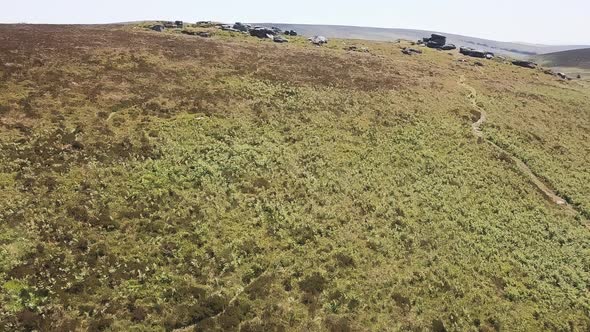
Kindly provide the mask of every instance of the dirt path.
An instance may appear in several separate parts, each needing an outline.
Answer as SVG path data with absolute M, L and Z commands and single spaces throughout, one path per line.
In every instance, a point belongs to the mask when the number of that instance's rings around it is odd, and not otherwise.
M 479 116 L 478 120 L 472 124 L 472 129 L 475 136 L 489 144 L 505 155 L 509 157 L 512 162 L 517 166 L 519 170 L 525 174 L 529 179 L 544 196 L 553 203 L 562 207 L 572 213 L 577 214 L 579 213 L 564 199 L 558 196 L 555 191 L 550 188 L 534 174 L 530 168 L 521 160 L 491 141 L 485 138 L 481 128 L 487 119 L 487 115 L 485 110 L 477 104 L 477 90 L 465 82 L 465 78 L 462 74 L 458 84 L 470 92 L 468 98 L 472 106 Z

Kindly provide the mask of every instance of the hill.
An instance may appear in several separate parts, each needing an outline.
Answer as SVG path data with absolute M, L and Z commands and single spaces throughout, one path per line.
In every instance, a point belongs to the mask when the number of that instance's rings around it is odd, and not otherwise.
M 564 81 L 535 70 L 423 48 L 411 57 L 400 52 L 406 43 L 335 40 L 320 48 L 299 37 L 289 37 L 289 44 L 278 44 L 237 33 L 206 29 L 212 38 L 185 35 L 171 28 L 161 34 L 138 26 L 86 26 L 2 25 L 0 37 L 0 331 L 45 331 L 336 330 L 534 331 L 590 329 L 590 285 L 590 171 L 588 167 L 590 120 L 589 87 L 582 81 Z
M 268 26 L 276 26 L 284 30 L 295 30 L 306 36 L 322 35 L 331 38 L 359 39 L 381 41 L 391 41 L 399 39 L 414 40 L 418 40 L 424 37 L 428 37 L 433 33 L 441 33 L 448 37 L 448 42 L 461 46 L 467 46 L 519 58 L 540 54 L 576 49 L 585 48 L 590 46 L 572 45 L 542 45 L 523 43 L 498 41 L 447 33 L 434 31 L 405 29 L 381 28 L 346 26 L 324 25 L 288 24 L 276 23 L 257 23 Z
M 590 48 L 584 48 L 586 49 L 573 50 L 551 53 L 535 56 L 532 60 L 549 67 L 556 68 L 556 70 L 562 71 L 571 75 L 572 76 L 579 74 L 585 76 L 589 76 L 590 72 Z

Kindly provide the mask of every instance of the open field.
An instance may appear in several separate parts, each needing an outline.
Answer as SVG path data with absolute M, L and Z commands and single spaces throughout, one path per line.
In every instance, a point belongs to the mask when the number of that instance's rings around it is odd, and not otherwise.
M 309 45 L 302 37 L 280 45 L 235 33 L 218 32 L 210 39 L 170 32 L 158 33 L 131 26 L 58 26 L 2 25 L 0 35 L 0 331 L 169 331 L 173 330 L 310 331 L 424 331 L 587 331 L 590 326 L 590 85 L 582 81 L 562 81 L 539 70 L 523 69 L 494 59 L 479 66 L 457 54 L 424 49 L 422 55 L 405 56 L 400 51 L 407 43 L 336 40 L 321 48 Z M 522 161 L 539 180 L 567 202 L 566 206 L 554 205 L 515 161 Z M 369 53 L 344 51 L 350 45 L 369 48 Z M 485 120 L 473 127 L 485 109 Z

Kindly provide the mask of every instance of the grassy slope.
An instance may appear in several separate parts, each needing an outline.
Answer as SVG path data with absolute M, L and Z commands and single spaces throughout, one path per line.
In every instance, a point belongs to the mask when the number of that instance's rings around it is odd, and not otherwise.
M 556 67 L 567 67 L 585 69 L 590 69 L 590 47 L 585 49 L 575 50 L 551 53 L 537 56 L 538 61 L 544 62 L 548 65 Z
M 0 221 L 0 329 L 159 330 L 196 326 L 204 329 L 243 330 L 359 329 L 384 330 L 444 328 L 448 330 L 556 330 L 589 328 L 589 231 L 578 218 L 548 203 L 516 168 L 487 144 L 478 143 L 470 132 L 471 112 L 465 90 L 456 83 L 462 74 L 477 91 L 490 116 L 483 133 L 517 155 L 585 211 L 590 211 L 588 155 L 589 102 L 587 88 L 500 63 L 487 62 L 483 69 L 455 61 L 458 56 L 426 49 L 423 56 L 403 57 L 397 44 L 365 42 L 372 54 L 342 52 L 343 41 L 332 42 L 328 48 L 315 48 L 298 39 L 285 46 L 229 34 L 219 34 L 211 40 L 131 29 L 80 27 L 2 26 L 0 49 Z
M 571 77 L 577 77 L 579 74 L 582 79 L 588 81 L 590 78 L 590 48 L 586 48 L 584 49 L 558 52 L 540 55 L 533 57 L 533 60 L 545 66 L 552 67 L 555 71 L 564 73 Z

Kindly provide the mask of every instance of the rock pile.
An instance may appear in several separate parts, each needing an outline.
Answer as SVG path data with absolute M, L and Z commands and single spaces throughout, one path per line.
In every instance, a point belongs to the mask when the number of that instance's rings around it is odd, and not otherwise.
M 457 47 L 453 44 L 446 44 L 447 38 L 446 36 L 439 34 L 432 34 L 430 38 L 426 37 L 421 40 L 418 41 L 418 44 L 425 45 L 430 48 L 445 50 L 453 50 Z
M 445 36 L 438 34 L 432 34 L 430 38 L 424 38 L 423 40 L 426 44 L 427 47 L 432 48 L 442 48 L 446 43 L 446 36 Z

